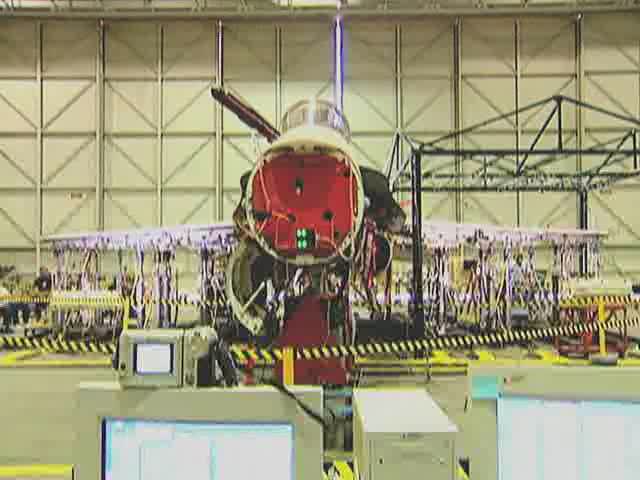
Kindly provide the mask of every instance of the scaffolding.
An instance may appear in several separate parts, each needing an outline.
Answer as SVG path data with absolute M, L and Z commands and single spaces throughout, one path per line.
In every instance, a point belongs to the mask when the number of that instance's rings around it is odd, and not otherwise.
M 422 192 L 576 192 L 578 201 L 578 228 L 584 230 L 589 228 L 588 200 L 590 191 L 609 189 L 613 184 L 640 176 L 639 164 L 638 131 L 640 120 L 565 96 L 553 96 L 469 127 L 455 131 L 428 142 L 421 142 L 400 132 L 395 135 L 386 170 L 392 192 L 411 192 L 412 220 L 411 235 L 413 256 L 413 282 L 414 324 L 416 335 L 426 330 L 424 297 L 423 256 L 424 242 L 422 213 Z M 531 118 L 547 108 L 548 112 L 529 146 L 523 146 L 521 129 L 517 127 L 513 132 L 515 147 L 509 148 L 491 146 L 473 149 L 463 148 L 464 136 L 489 129 L 505 119 L 518 127 L 520 118 L 526 114 Z M 576 148 L 568 148 L 565 141 L 567 130 L 565 123 L 570 109 L 574 109 L 575 118 L 580 120 L 585 111 L 605 116 L 621 125 L 622 135 L 586 148 L 579 144 Z M 581 242 L 579 246 L 579 274 L 586 277 L 595 268 L 589 258 L 595 248 L 592 242 Z M 560 241 L 553 241 L 554 259 L 561 269 L 571 268 L 567 264 L 567 252 Z M 578 168 L 573 171 L 558 171 L 558 164 L 574 157 Z M 544 137 L 550 134 L 555 136 L 555 146 L 542 148 L 541 144 Z M 406 158 L 401 157 L 404 145 L 408 146 Z M 587 168 L 583 168 L 583 158 L 591 160 Z M 582 127 L 577 125 L 575 129 L 580 136 Z

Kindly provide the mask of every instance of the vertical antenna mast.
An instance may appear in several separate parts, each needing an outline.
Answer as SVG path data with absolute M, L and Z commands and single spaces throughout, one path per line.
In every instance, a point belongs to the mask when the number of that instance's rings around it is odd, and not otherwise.
M 343 69 L 344 65 L 343 56 L 343 31 L 342 20 L 340 16 L 337 16 L 335 21 L 334 30 L 334 102 L 339 111 L 343 113 L 343 101 L 344 79 L 344 73 Z

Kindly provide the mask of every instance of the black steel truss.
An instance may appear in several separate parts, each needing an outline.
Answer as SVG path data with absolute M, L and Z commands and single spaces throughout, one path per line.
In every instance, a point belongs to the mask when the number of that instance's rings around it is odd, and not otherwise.
M 616 182 L 640 176 L 639 164 L 638 131 L 640 120 L 619 114 L 594 105 L 564 96 L 553 96 L 464 129 L 452 132 L 429 142 L 421 142 L 400 132 L 395 135 L 386 172 L 393 192 L 411 192 L 412 200 L 413 279 L 414 335 L 419 337 L 425 330 L 422 266 L 422 192 L 502 192 L 507 191 L 576 192 L 579 200 L 579 228 L 589 229 L 588 208 L 588 195 L 590 191 L 608 188 Z M 511 149 L 493 147 L 474 149 L 462 149 L 463 137 L 512 118 L 516 120 L 513 124 L 518 126 L 521 114 L 544 110 L 545 107 L 552 107 L 527 148 L 521 148 L 521 133 L 517 127 L 514 131 L 516 147 Z M 586 148 L 566 148 L 565 141 L 567 130 L 563 123 L 565 107 L 575 107 L 577 125 L 581 109 L 595 112 L 620 122 L 627 128 L 621 136 Z M 570 172 L 557 171 L 550 166 L 572 157 L 579 159 L 602 159 L 599 163 Z M 542 138 L 551 131 L 551 124 L 555 124 L 555 148 L 539 148 Z M 587 253 L 586 247 L 581 253 L 580 264 L 581 273 L 586 273 Z M 409 152 L 403 161 L 402 155 L 403 145 L 409 146 Z M 453 140 L 455 148 L 441 146 Z
M 394 192 L 411 190 L 407 168 L 412 159 L 420 160 L 422 174 L 421 191 L 426 192 L 457 192 L 544 191 L 577 192 L 610 188 L 613 183 L 640 176 L 639 164 L 638 130 L 640 120 L 626 116 L 565 96 L 554 96 L 461 130 L 450 133 L 429 142 L 421 142 L 399 132 L 394 140 L 393 161 L 389 163 L 387 171 Z M 530 146 L 522 147 L 519 135 L 514 131 L 516 147 L 512 148 L 500 148 L 492 147 L 472 149 L 446 147 L 444 143 L 454 140 L 456 145 L 462 144 L 463 137 L 477 133 L 503 121 L 518 118 L 535 110 L 543 111 L 546 107 L 551 107 L 547 117 L 535 134 Z M 589 110 L 619 121 L 627 130 L 616 138 L 585 148 L 566 148 L 564 139 L 576 129 L 567 129 L 562 120 L 567 107 L 575 107 L 577 116 L 578 110 Z M 553 168 L 559 163 L 572 157 L 577 158 L 602 159 L 597 165 L 578 171 L 563 172 Z M 554 148 L 540 148 L 540 141 L 550 133 L 555 135 Z M 409 146 L 411 153 L 403 163 L 400 154 L 400 145 L 402 141 Z M 550 125 L 556 125 L 553 133 Z

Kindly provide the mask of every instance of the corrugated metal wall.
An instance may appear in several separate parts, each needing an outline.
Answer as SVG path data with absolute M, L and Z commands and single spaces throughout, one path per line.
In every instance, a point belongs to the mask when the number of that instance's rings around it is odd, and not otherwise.
M 232 114 L 220 111 L 208 94 L 222 65 L 224 81 L 275 123 L 290 104 L 310 96 L 332 98 L 332 27 L 331 23 L 224 24 L 222 57 L 219 53 L 217 23 L 213 21 L 155 23 L 1 20 L 0 37 L 0 262 L 18 263 L 25 272 L 35 269 L 41 235 L 65 232 L 228 220 L 239 195 L 239 176 L 250 167 L 254 156 L 251 136 Z M 579 21 L 569 16 L 452 19 L 438 18 L 405 23 L 350 21 L 345 24 L 346 83 L 344 105 L 364 164 L 383 168 L 393 132 L 400 127 L 417 138 L 432 139 L 458 126 L 464 127 L 557 93 L 575 97 L 636 117 L 640 114 L 640 16 L 629 14 L 592 14 Z M 424 194 L 425 214 L 430 217 L 506 224 L 575 226 L 577 217 L 575 194 Z M 632 207 L 639 190 L 635 181 L 607 193 L 592 196 L 590 203 L 591 225 L 611 231 L 608 270 L 640 274 L 640 222 Z M 529 144 L 547 112 L 535 111 L 526 118 L 504 122 L 463 138 L 464 147 L 503 147 Z M 620 135 L 621 125 L 599 115 L 583 114 L 581 133 L 574 113 L 565 113 L 566 145 L 576 145 L 581 136 L 583 147 Z M 581 167 L 572 157 L 557 168 L 571 171 Z M 42 262 L 51 261 L 43 250 Z

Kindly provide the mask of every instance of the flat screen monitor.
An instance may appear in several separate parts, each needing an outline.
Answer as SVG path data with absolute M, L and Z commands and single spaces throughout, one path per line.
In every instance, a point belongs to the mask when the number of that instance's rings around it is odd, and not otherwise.
M 245 386 L 229 388 L 156 388 L 152 389 L 126 388 L 117 382 L 91 382 L 80 384 L 76 393 L 74 415 L 75 433 L 73 446 L 74 480 L 247 480 L 257 478 L 271 480 L 323 480 L 323 427 L 293 399 L 272 386 Z M 324 410 L 323 387 L 294 385 L 288 388 L 300 402 L 321 415 Z
M 618 480 L 637 480 L 640 467 L 640 403 L 611 401 L 569 400 L 554 400 L 532 397 L 504 396 L 498 399 L 497 409 L 498 427 L 498 464 L 499 480 L 596 480 L 600 478 L 614 478 Z
M 252 478 L 265 478 L 283 480 L 293 480 L 295 475 L 294 456 L 294 428 L 292 424 L 264 423 L 251 424 L 173 421 L 154 421 L 125 418 L 105 418 L 102 423 L 103 447 L 101 480 L 175 480 L 186 478 L 193 480 L 244 480 Z
M 177 329 L 145 329 L 143 330 L 127 330 L 122 333 L 119 339 L 118 364 L 118 380 L 124 387 L 138 388 L 149 387 L 147 388 L 179 387 L 183 384 L 183 353 L 184 331 Z
M 156 344 L 150 343 L 145 344 L 134 344 L 134 373 L 141 375 L 169 375 L 173 373 L 174 369 L 174 344 L 160 343 Z

